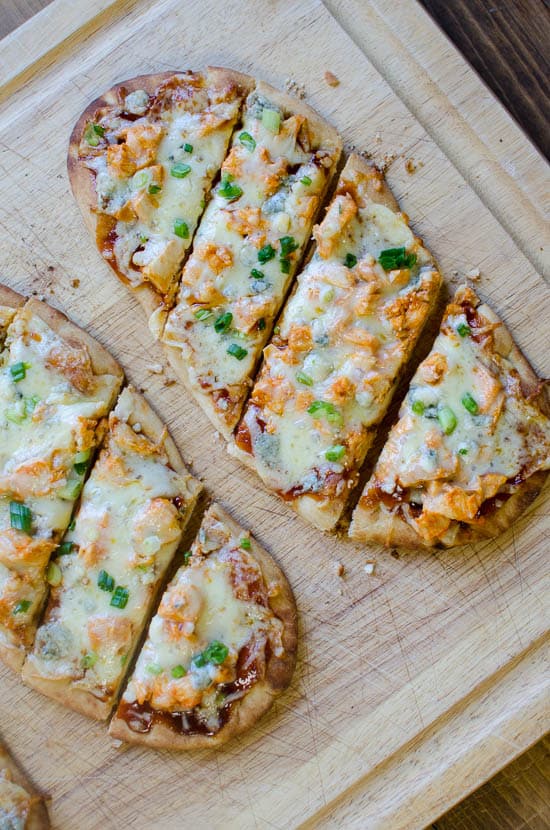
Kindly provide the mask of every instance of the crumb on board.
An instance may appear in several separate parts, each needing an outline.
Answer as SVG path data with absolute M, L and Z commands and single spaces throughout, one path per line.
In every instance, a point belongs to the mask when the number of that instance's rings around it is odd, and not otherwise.
M 77 288 L 80 286 L 80 279 L 76 278 L 71 281 L 71 286 L 76 289 Z
M 177 381 L 175 379 L 171 378 L 166 378 L 163 385 L 166 387 L 170 387 L 176 384 Z
M 390 553 L 391 556 L 399 561 L 400 557 L 399 553 L 396 549 L 392 549 Z
M 123 741 L 119 739 L 112 739 L 112 746 L 117 749 L 121 747 L 123 745 Z
M 380 132 L 378 130 L 375 135 L 375 140 L 377 143 L 381 143 L 382 141 L 382 136 Z
M 467 272 L 467 278 L 473 281 L 475 281 L 479 280 L 481 275 L 480 273 L 480 269 L 478 268 L 474 268 Z
M 285 81 L 284 85 L 286 92 L 293 95 L 301 100 L 305 98 L 306 94 L 305 88 L 304 84 L 299 82 L 294 79 L 289 77 Z
M 47 268 L 48 271 L 50 272 L 54 272 L 55 269 L 53 265 L 49 265 Z
M 406 172 L 411 175 L 415 173 L 417 169 L 417 167 L 413 159 L 409 158 L 407 158 L 404 163 Z
M 162 374 L 163 370 L 163 368 L 162 364 L 158 363 L 154 364 L 150 364 L 147 368 L 148 371 L 153 374 Z
M 332 87 L 337 87 L 340 83 L 339 79 L 330 71 L 326 70 L 324 74 L 324 79 L 327 84 Z
M 391 165 L 397 157 L 397 153 L 392 151 L 385 154 L 383 158 L 382 163 L 379 167 L 380 171 L 385 174 Z
M 332 567 L 334 572 L 336 576 L 341 577 L 343 577 L 345 573 L 345 568 L 342 562 L 338 560 L 334 560 L 332 563 Z
M 367 562 L 364 567 L 364 570 L 367 575 L 373 575 L 375 570 L 375 563 L 373 562 Z

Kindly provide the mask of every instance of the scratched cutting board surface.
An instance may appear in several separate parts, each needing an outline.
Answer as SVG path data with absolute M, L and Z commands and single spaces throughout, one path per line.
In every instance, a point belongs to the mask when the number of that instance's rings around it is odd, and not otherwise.
M 541 275 L 545 265 L 543 197 L 549 177 L 543 160 L 415 2 L 257 0 L 253 3 L 210 0 L 142 0 L 127 2 L 57 0 L 3 42 L 0 128 L 2 281 L 23 292 L 35 291 L 97 337 L 116 357 L 168 425 L 193 472 L 203 479 L 208 492 L 254 533 L 286 570 L 299 604 L 301 638 L 298 667 L 291 687 L 256 728 L 221 751 L 180 754 L 114 746 L 104 728 L 28 690 L 4 668 L 0 668 L 1 733 L 41 790 L 52 797 L 51 814 L 55 828 L 275 827 L 411 828 L 425 826 L 538 738 L 544 730 L 544 558 L 548 548 L 548 503 L 543 494 L 515 527 L 495 541 L 433 554 L 367 548 L 311 530 L 224 451 L 207 419 L 169 372 L 152 374 L 151 365 L 164 362 L 135 301 L 110 273 L 87 234 L 68 188 L 64 159 L 71 126 L 88 101 L 114 83 L 140 73 L 217 64 L 241 69 L 283 88 L 288 77 L 305 86 L 306 99 L 339 129 L 347 145 L 368 151 L 377 162 L 396 154 L 387 176 L 416 230 L 436 255 L 450 287 L 472 269 L 481 269 L 478 291 L 503 316 L 541 377 L 550 374 L 549 291 Z M 322 78 L 328 68 L 341 82 L 331 89 Z M 406 158 L 416 165 L 414 176 L 405 171 Z M 374 574 L 365 573 L 365 562 L 375 562 Z M 337 561 L 346 568 L 343 579 L 336 574 Z

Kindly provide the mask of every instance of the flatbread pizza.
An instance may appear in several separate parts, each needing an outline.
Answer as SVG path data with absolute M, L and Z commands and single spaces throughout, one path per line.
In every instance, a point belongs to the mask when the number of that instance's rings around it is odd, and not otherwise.
M 47 830 L 50 826 L 47 810 L 43 799 L 35 793 L 30 783 L 25 775 L 17 765 L 5 746 L 0 743 L 0 829 L 5 830 Z
M 163 748 L 184 750 L 221 745 L 252 726 L 290 682 L 295 664 L 297 640 L 296 608 L 292 592 L 284 575 L 266 551 L 215 503 L 205 515 L 196 540 L 164 594 L 150 625 L 148 635 L 110 728 L 111 735 L 128 742 Z

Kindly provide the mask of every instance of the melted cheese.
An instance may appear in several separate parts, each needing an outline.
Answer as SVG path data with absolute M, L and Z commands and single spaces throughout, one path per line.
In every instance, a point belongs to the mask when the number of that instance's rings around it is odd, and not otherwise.
M 317 251 L 298 279 L 298 287 L 285 308 L 278 337 L 264 351 L 264 365 L 239 429 L 248 433 L 257 471 L 272 489 L 294 495 L 306 493 L 343 497 L 348 484 L 352 484 L 365 455 L 372 430 L 385 414 L 396 380 L 422 328 L 440 279 L 427 252 L 413 236 L 404 216 L 369 199 L 361 177 L 355 183 L 360 195 L 356 201 L 341 187 L 321 226 L 316 231 Z M 417 256 L 414 268 L 387 272 L 376 262 L 382 250 L 401 247 Z
M 73 552 L 58 557 L 56 563 L 60 570 L 60 585 L 52 589 L 52 599 L 42 624 L 37 633 L 34 652 L 28 659 L 42 676 L 66 678 L 76 688 L 84 689 L 106 700 L 114 697 L 146 620 L 151 600 L 180 541 L 186 513 L 192 500 L 192 478 L 177 473 L 170 468 L 162 446 L 135 432 L 121 419 L 126 409 L 128 393 L 124 392 L 110 420 L 110 430 L 107 440 L 84 488 L 73 528 L 63 540 L 73 545 Z M 126 589 L 128 595 L 126 607 L 115 607 L 117 588 Z M 179 509 L 173 505 L 176 498 L 181 503 Z
M 223 701 L 218 686 L 235 680 L 237 660 L 242 649 L 249 644 L 253 655 L 269 640 L 276 655 L 282 654 L 281 624 L 269 607 L 249 598 L 248 584 L 261 585 L 264 596 L 269 595 L 261 571 L 253 556 L 240 547 L 245 532 L 235 535 L 216 516 L 214 507 L 205 516 L 188 564 L 180 568 L 162 598 L 158 612 L 151 621 L 148 635 L 123 698 L 127 702 L 149 703 L 152 708 L 164 711 L 182 711 L 196 709 L 200 717 L 215 724 L 217 720 L 217 710 Z M 222 644 L 228 651 L 222 660 L 196 660 L 213 643 Z
M 248 382 L 269 334 L 307 240 L 320 198 L 337 155 L 334 147 L 303 150 L 300 143 L 301 117 L 291 116 L 282 120 L 278 132 L 269 131 L 262 120 L 262 112 L 278 108 L 253 94 L 249 98 L 241 127 L 235 131 L 232 149 L 222 167 L 221 182 L 205 212 L 195 238 L 193 251 L 184 268 L 177 304 L 169 316 L 162 339 L 180 350 L 186 362 L 189 379 L 197 396 L 206 396 L 226 431 L 235 427 L 248 387 Z M 215 322 L 223 315 L 229 315 L 230 321 L 224 331 L 216 331 Z M 272 251 L 272 259 L 261 261 L 268 245 Z M 285 249 L 285 237 L 293 250 Z M 237 349 L 239 357 L 230 353 Z
M 516 478 L 524 479 L 538 470 L 550 468 L 550 422 L 531 401 L 524 397 L 516 374 L 507 360 L 475 338 L 464 313 L 454 304 L 448 311 L 430 354 L 417 370 L 400 412 L 400 420 L 392 430 L 365 492 L 374 498 L 377 490 L 390 495 L 398 492 L 405 503 L 411 502 L 422 509 L 420 513 L 402 513 L 423 538 L 434 541 L 448 532 L 453 522 L 475 523 L 481 519 L 478 513 L 485 500 L 514 492 Z
M 144 90 L 137 90 L 126 99 L 124 106 L 140 118 L 127 121 L 118 109 L 107 112 L 99 121 L 106 133 L 95 153 L 83 140 L 80 151 L 88 167 L 94 172 L 99 211 L 116 218 L 114 254 L 117 267 L 136 286 L 148 280 L 163 294 L 169 293 L 191 242 L 207 193 L 224 157 L 234 124 L 239 114 L 241 98 L 236 89 L 224 91 L 228 100 L 220 100 L 223 92 L 215 87 L 208 88 L 205 78 L 194 76 L 189 81 L 181 75 L 181 94 L 174 103 L 171 99 L 153 114 L 148 111 L 153 101 Z M 162 129 L 161 138 L 139 164 L 120 169 L 109 163 L 108 149 L 123 140 L 126 129 L 135 130 L 152 124 Z M 183 171 L 189 170 L 183 178 L 171 174 L 178 164 Z M 184 236 L 176 234 L 177 223 L 185 225 Z
M 0 561 L 9 574 L 24 574 L 24 579 L 8 580 L 7 594 L 0 588 L 0 641 L 16 643 L 27 634 L 42 604 L 45 592 L 44 572 L 50 555 L 68 524 L 85 473 L 75 471 L 75 462 L 91 456 L 96 445 L 98 421 L 108 414 L 121 381 L 112 375 L 94 376 L 85 350 L 69 346 L 41 319 L 25 308 L 18 311 L 10 327 L 0 366 Z M 24 504 L 31 512 L 32 531 L 30 535 L 11 526 L 10 503 L 15 501 Z M 18 364 L 25 366 L 23 379 L 16 380 L 10 370 Z M 72 374 L 75 365 L 79 374 Z

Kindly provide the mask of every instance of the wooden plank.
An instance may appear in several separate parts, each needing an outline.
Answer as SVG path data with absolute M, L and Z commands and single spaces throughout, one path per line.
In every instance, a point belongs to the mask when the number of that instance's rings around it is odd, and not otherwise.
M 216 0 L 115 2 L 97 16 L 96 11 L 68 36 L 61 26 L 65 0 L 55 0 L 34 34 L 50 38 L 49 49 L 7 83 L 12 93 L 0 118 L 5 200 L 0 208 L 5 278 L 14 287 L 43 293 L 108 346 L 165 419 L 184 454 L 214 496 L 255 533 L 287 571 L 299 603 L 302 639 L 299 666 L 291 689 L 257 729 L 222 752 L 182 756 L 113 747 L 102 728 L 37 696 L 2 669 L 2 688 L 12 716 L 4 731 L 9 742 L 18 746 L 33 778 L 52 793 L 54 826 L 88 828 L 113 825 L 112 805 L 117 804 L 116 821 L 135 828 L 180 826 L 291 827 L 346 815 L 359 824 L 366 808 L 383 810 L 387 827 L 430 820 L 452 803 L 440 797 L 448 788 L 454 800 L 467 792 L 474 778 L 451 777 L 449 760 L 459 747 L 462 768 L 485 778 L 540 734 L 541 702 L 530 668 L 546 630 L 541 612 L 546 588 L 541 578 L 548 537 L 547 499 L 540 499 L 528 515 L 498 541 L 433 555 L 404 553 L 397 559 L 376 548 L 362 549 L 345 539 L 323 538 L 260 488 L 255 477 L 226 455 L 206 420 L 178 385 L 169 386 L 149 368 L 163 357 L 148 335 L 140 310 L 100 259 L 69 196 L 64 159 L 70 127 L 87 101 L 114 82 L 143 71 L 218 63 L 251 72 L 282 87 L 288 75 L 306 86 L 307 100 L 336 125 L 346 140 L 379 156 L 399 152 L 388 178 L 418 230 L 437 255 L 450 282 L 477 265 L 483 269 L 479 292 L 495 304 L 540 372 L 548 371 L 549 335 L 536 325 L 550 305 L 547 287 L 532 267 L 534 239 L 521 216 L 504 216 L 514 235 L 512 240 L 491 207 L 514 196 L 526 200 L 531 217 L 539 216 L 539 161 L 523 138 L 521 186 L 506 168 L 488 117 L 476 137 L 465 102 L 485 93 L 474 75 L 460 64 L 461 99 L 449 104 L 441 124 L 425 99 L 448 56 L 437 57 L 438 32 L 422 13 L 415 19 L 409 2 L 399 3 L 399 21 L 390 17 L 390 4 L 371 1 L 363 5 L 380 31 L 392 30 L 407 63 L 386 65 L 359 38 L 362 25 L 358 17 L 354 41 L 319 1 L 258 0 L 252 17 L 245 5 Z M 520 156 L 521 134 L 491 98 L 485 99 L 497 128 Z M 384 768 L 403 776 L 413 813 L 383 785 Z M 483 162 L 491 149 L 490 172 L 476 191 L 476 165 L 460 168 L 463 156 Z M 406 778 L 410 763 L 428 770 L 427 779 Z M 528 717 L 518 715 L 519 686 L 529 700 Z M 340 87 L 329 88 L 322 77 L 328 68 L 340 78 Z M 406 172 L 403 159 L 413 157 L 419 168 L 413 177 Z M 289 31 L 306 49 L 287 49 Z M 334 560 L 344 563 L 346 579 L 335 576 Z M 377 562 L 373 577 L 363 568 L 366 559 Z M 411 52 L 410 25 L 421 53 Z M 504 735 L 496 752 L 488 736 Z M 464 710 L 478 717 L 474 731 Z M 413 70 L 419 83 L 406 85 Z M 440 78 L 436 93 L 447 94 Z M 37 740 L 47 752 L 35 753 Z M 453 141 L 458 129 L 462 150 Z M 454 162 L 445 153 L 455 146 Z

